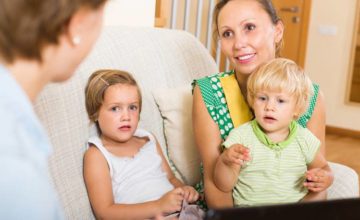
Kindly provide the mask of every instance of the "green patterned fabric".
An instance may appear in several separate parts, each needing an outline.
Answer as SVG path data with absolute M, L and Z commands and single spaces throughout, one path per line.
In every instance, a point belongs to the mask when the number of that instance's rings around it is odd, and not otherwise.
M 217 74 L 202 78 L 198 80 L 194 81 L 193 85 L 198 84 L 204 101 L 208 111 L 212 118 L 217 124 L 219 127 L 222 139 L 225 140 L 229 133 L 234 127 L 230 115 L 225 96 L 223 89 L 221 85 L 220 78 L 228 76 L 234 74 L 234 71 L 228 71 L 230 72 L 225 72 Z
M 232 71 L 218 73 L 198 79 L 193 81 L 192 86 L 198 85 L 200 89 L 204 102 L 209 113 L 212 118 L 216 123 L 219 127 L 222 138 L 224 141 L 234 127 L 232 122 L 222 86 L 219 78 L 229 76 L 235 73 L 233 69 Z M 302 127 L 306 127 L 307 123 L 311 117 L 315 107 L 318 94 L 319 90 L 319 85 L 313 83 L 313 87 L 314 93 L 310 101 L 309 106 L 307 110 L 297 121 Z M 202 198 L 204 198 L 204 189 L 203 180 L 194 186 Z M 206 210 L 207 209 L 205 200 L 201 198 L 198 204 L 199 206 Z M 200 170 L 203 175 L 203 167 L 201 164 Z
M 219 127 L 222 139 L 225 140 L 229 133 L 232 129 L 234 127 L 230 116 L 225 97 L 224 92 L 221 85 L 220 78 L 228 76 L 234 73 L 233 71 L 216 74 L 199 79 L 193 81 L 193 87 L 198 84 L 204 101 L 207 109 L 212 119 L 216 122 Z M 204 184 L 202 179 L 200 182 L 195 185 L 195 189 L 197 190 L 200 195 L 200 198 L 196 204 L 204 210 L 208 210 L 204 196 Z M 203 167 L 201 163 L 200 170 L 201 175 L 203 175 Z
M 307 123 L 310 119 L 312 116 L 313 112 L 315 108 L 316 103 L 319 91 L 319 85 L 313 83 L 313 95 L 311 99 L 307 110 L 297 121 L 301 126 L 305 128 L 307 127 Z

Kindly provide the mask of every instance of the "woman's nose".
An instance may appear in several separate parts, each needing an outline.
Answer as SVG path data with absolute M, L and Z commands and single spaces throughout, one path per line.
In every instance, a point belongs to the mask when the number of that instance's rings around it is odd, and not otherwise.
M 240 49 L 246 47 L 247 43 L 247 39 L 246 35 L 240 34 L 242 33 L 239 33 L 235 34 L 235 39 L 234 37 L 235 41 L 234 46 L 236 49 Z

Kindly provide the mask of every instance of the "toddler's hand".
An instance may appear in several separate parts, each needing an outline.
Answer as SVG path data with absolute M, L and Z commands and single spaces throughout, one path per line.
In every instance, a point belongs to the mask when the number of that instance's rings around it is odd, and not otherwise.
M 240 165 L 240 166 L 244 165 L 245 162 L 250 160 L 250 153 L 249 149 L 239 144 L 234 144 L 229 148 L 225 150 L 224 151 L 221 155 L 221 157 L 224 163 L 230 166 L 235 165 Z
M 168 192 L 164 195 L 158 200 L 160 208 L 162 212 L 168 214 L 173 213 L 177 211 L 180 211 L 182 206 L 182 202 L 184 198 L 184 191 L 183 189 L 179 187 Z
M 198 192 L 192 187 L 190 186 L 184 186 L 180 188 L 184 189 L 183 190 L 184 192 L 184 198 L 188 203 L 192 203 L 198 200 L 199 196 Z
M 304 183 L 304 186 L 308 188 L 308 190 L 315 192 L 320 192 L 327 189 L 332 183 L 333 181 L 333 175 L 332 173 L 320 168 L 313 168 L 315 169 L 308 170 L 305 174 L 305 176 L 308 181 Z

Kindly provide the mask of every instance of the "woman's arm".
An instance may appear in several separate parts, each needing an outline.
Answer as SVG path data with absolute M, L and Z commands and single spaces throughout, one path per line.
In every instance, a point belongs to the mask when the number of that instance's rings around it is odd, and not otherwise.
M 319 139 L 321 143 L 320 148 L 320 152 L 322 156 L 326 159 L 325 156 L 326 149 L 325 144 L 325 130 L 326 124 L 325 117 L 326 119 L 325 110 L 325 105 L 323 93 L 319 90 L 319 92 L 314 111 L 311 118 L 310 119 L 307 124 L 307 128 Z M 313 175 L 319 177 L 311 181 L 309 184 L 320 184 L 331 185 L 333 181 L 334 177 L 333 178 L 333 173 L 325 169 L 310 169 L 309 172 L 313 173 Z
M 212 119 L 209 114 L 202 98 L 201 92 L 198 86 L 195 86 L 194 90 L 193 99 L 193 127 L 196 145 L 200 154 L 203 165 L 204 170 L 204 187 L 205 197 L 207 204 L 210 208 L 233 207 L 233 201 L 231 192 L 227 193 L 222 192 L 215 186 L 213 177 L 216 163 L 217 160 L 220 155 L 220 146 L 222 141 L 219 129 L 216 123 Z
M 308 165 L 308 170 L 309 170 L 306 174 L 306 178 L 310 181 L 303 184 L 309 189 L 309 193 L 304 197 L 302 201 L 304 201 L 325 200 L 327 194 L 326 189 L 331 185 L 333 178 L 332 179 L 331 177 L 331 182 L 318 182 L 318 179 L 323 177 L 324 176 L 330 176 L 332 177 L 332 173 L 330 168 L 327 162 L 321 152 L 317 152 L 316 156 L 315 157 L 312 162 Z
M 171 169 L 163 153 L 160 145 L 156 139 L 156 145 L 157 151 L 160 156 L 162 160 L 162 169 L 166 172 L 167 176 L 167 177 L 170 182 L 175 188 L 179 187 L 183 187 L 184 185 L 174 174 Z
M 318 97 L 316 103 L 314 111 L 310 119 L 307 124 L 307 128 L 319 139 L 321 143 L 320 150 L 321 154 L 325 157 L 325 119 L 326 117 L 325 112 L 325 108 L 324 97 L 321 91 L 319 91 Z
M 176 211 L 180 205 L 170 203 L 169 201 L 175 201 L 177 197 L 181 197 L 181 192 L 174 190 L 166 194 L 160 199 L 155 201 L 143 203 L 127 205 L 123 204 L 115 204 L 114 201 L 110 174 L 108 165 L 106 160 L 99 150 L 94 147 L 90 147 L 86 152 L 84 158 L 84 178 L 88 194 L 92 208 L 97 219 L 148 219 L 168 211 L 169 212 Z

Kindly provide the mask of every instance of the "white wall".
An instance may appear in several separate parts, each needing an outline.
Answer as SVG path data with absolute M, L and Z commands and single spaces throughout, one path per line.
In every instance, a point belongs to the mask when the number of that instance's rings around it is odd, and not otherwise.
M 312 5 L 307 50 L 307 54 L 305 62 L 305 70 L 315 82 L 319 83 L 325 97 L 327 118 L 327 125 L 342 128 L 360 131 L 360 104 L 349 104 L 346 100 L 347 85 L 350 71 L 349 66 L 351 55 L 351 50 L 353 33 L 356 11 L 356 6 L 357 0 L 314 0 Z
M 153 27 L 155 20 L 155 0 L 111 0 L 107 2 L 105 9 L 104 25 L 113 26 L 121 25 L 128 26 L 146 26 Z
M 348 129 L 360 131 L 360 104 L 351 104 L 347 103 L 346 96 L 348 79 L 350 70 L 349 66 L 351 55 L 351 50 L 357 0 L 314 0 L 312 4 L 307 49 L 307 54 L 305 62 L 305 70 L 315 82 L 319 83 L 325 97 L 327 120 L 327 125 Z M 105 12 L 105 25 L 147 26 L 153 27 L 155 16 L 155 0 L 109 0 Z

